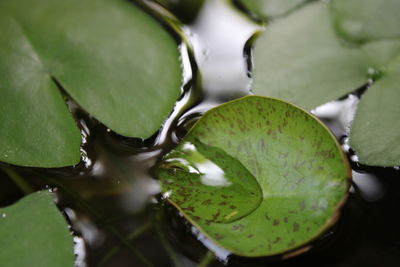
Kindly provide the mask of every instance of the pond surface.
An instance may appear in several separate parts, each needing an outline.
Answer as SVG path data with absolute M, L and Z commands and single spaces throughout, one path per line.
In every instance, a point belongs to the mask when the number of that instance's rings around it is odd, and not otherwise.
M 238 97 L 250 94 L 251 44 L 248 40 L 263 27 L 253 20 L 237 7 L 220 0 L 207 0 L 199 10 L 193 11 L 195 18 L 183 26 L 186 37 L 193 47 L 193 51 L 180 43 L 184 73 L 184 83 L 181 97 L 160 131 L 147 140 L 124 138 L 112 132 L 85 113 L 70 99 L 69 106 L 81 128 L 84 142 L 82 149 L 83 161 L 78 165 L 70 168 L 46 169 L 14 167 L 4 164 L 0 165 L 0 206 L 10 205 L 25 195 L 15 181 L 21 180 L 34 190 L 45 189 L 55 192 L 58 205 L 68 220 L 76 240 L 77 266 L 198 266 L 252 266 L 398 266 L 400 262 L 400 217 L 396 214 L 400 203 L 400 172 L 398 168 L 375 168 L 360 166 L 347 144 L 347 128 L 357 103 L 359 91 L 339 101 L 332 102 L 313 110 L 335 134 L 350 158 L 353 170 L 353 183 L 350 196 L 342 211 L 342 215 L 335 226 L 313 243 L 313 248 L 307 253 L 285 260 L 278 258 L 244 258 L 231 255 L 226 251 L 215 246 L 184 220 L 174 208 L 163 201 L 159 193 L 160 187 L 156 179 L 151 176 L 151 168 L 160 158 L 177 144 L 191 125 L 202 113 L 219 104 Z M 218 259 L 214 259 L 209 249 L 216 253 Z

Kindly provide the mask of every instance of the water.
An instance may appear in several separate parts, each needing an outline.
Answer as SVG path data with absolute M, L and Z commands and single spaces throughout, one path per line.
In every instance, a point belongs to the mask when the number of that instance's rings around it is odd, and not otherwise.
M 78 266 L 185 266 L 193 266 L 205 259 L 211 259 L 211 266 L 398 266 L 400 261 L 400 218 L 397 213 L 400 202 L 400 170 L 395 168 L 375 168 L 360 166 L 347 143 L 347 131 L 358 100 L 357 95 L 353 95 L 341 101 L 332 102 L 313 111 L 333 130 L 351 159 L 354 181 L 349 199 L 343 208 L 339 222 L 318 240 L 313 243 L 313 247 L 309 252 L 283 261 L 278 258 L 260 258 L 254 259 L 237 257 L 211 243 L 185 220 L 174 208 L 162 201 L 159 183 L 151 176 L 149 171 L 159 158 L 173 148 L 197 118 L 208 109 L 234 98 L 250 94 L 251 79 L 248 72 L 251 67 L 249 39 L 263 27 L 222 0 L 207 0 L 201 9 L 191 11 L 198 16 L 183 28 L 194 49 L 194 54 L 184 45 L 180 45 L 185 73 L 183 93 L 170 116 L 160 131 L 147 140 L 120 137 L 89 116 L 70 100 L 69 105 L 81 127 L 84 142 L 82 148 L 83 160 L 78 166 L 55 169 L 25 168 L 0 164 L 0 206 L 10 205 L 25 195 L 27 190 L 51 189 L 56 195 L 57 203 L 69 222 L 74 233 L 76 260 Z M 17 186 L 18 181 L 10 179 L 10 170 L 19 176 L 28 187 Z M 220 260 L 212 260 L 207 253 L 209 249 L 215 252 Z

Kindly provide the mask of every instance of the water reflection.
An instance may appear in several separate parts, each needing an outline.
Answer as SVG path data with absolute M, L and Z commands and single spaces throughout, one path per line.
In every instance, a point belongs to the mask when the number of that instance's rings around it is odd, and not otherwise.
M 225 99 L 246 95 L 249 93 L 250 85 L 250 80 L 247 74 L 247 67 L 244 58 L 244 46 L 248 39 L 257 31 L 261 29 L 258 25 L 232 7 L 230 1 L 224 0 L 210 0 L 205 2 L 195 22 L 189 26 L 192 33 L 190 40 L 194 48 L 196 60 L 203 78 L 203 87 L 210 98 L 215 99 L 221 97 Z
M 354 171 L 352 173 L 353 177 L 353 181 L 357 186 L 360 191 L 361 195 L 365 201 L 372 202 L 378 201 L 380 199 L 384 196 L 387 190 L 385 186 L 380 178 L 370 173 L 361 173 Z

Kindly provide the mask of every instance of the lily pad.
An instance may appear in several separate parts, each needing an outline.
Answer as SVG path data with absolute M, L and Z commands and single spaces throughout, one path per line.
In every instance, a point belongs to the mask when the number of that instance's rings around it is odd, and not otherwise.
M 400 136 L 400 121 L 399 117 L 400 111 L 400 86 L 399 82 L 400 72 L 400 55 L 387 68 L 383 78 L 375 83 L 363 96 L 358 106 L 356 114 L 351 129 L 350 144 L 355 150 L 360 162 L 367 165 L 384 166 L 400 166 L 400 148 L 399 144 Z
M 343 96 L 367 82 L 367 73 L 370 63 L 361 50 L 343 46 L 338 39 L 331 23 L 329 3 L 315 2 L 304 7 L 286 17 L 273 21 L 255 43 L 254 60 L 253 89 L 256 94 L 282 99 L 310 110 L 320 105 Z
M 163 194 L 176 207 L 197 222 L 200 220 L 205 223 L 215 222 L 220 223 L 230 222 L 249 214 L 260 205 L 262 198 L 262 193 L 261 189 L 253 175 L 236 159 L 230 156 L 220 149 L 203 144 L 196 139 L 190 139 L 188 138 L 165 157 L 157 175 L 161 181 Z
M 397 56 L 400 55 L 400 38 L 396 38 L 398 39 L 384 40 L 372 41 L 365 44 L 360 47 L 361 49 L 371 62 L 371 66 L 373 66 L 377 70 L 381 72 L 385 72 L 386 66 L 396 59 Z
M 299 7 L 304 3 L 309 0 L 283 0 L 285 1 L 279 0 L 241 0 L 240 2 L 250 11 L 258 16 L 263 19 L 269 19 L 275 17 L 284 15 L 289 12 Z
M 0 208 L 0 261 L 4 266 L 13 267 L 27 266 L 38 267 L 62 266 L 69 267 L 74 265 L 74 259 L 73 240 L 68 230 L 67 223 L 54 204 L 50 193 L 46 192 L 38 192 L 27 196 L 13 205 L 5 208 Z
M 400 18 L 399 14 L 400 10 L 400 1 L 396 0 L 333 0 L 332 5 L 333 17 L 336 29 L 341 37 L 351 42 L 361 43 L 370 41 L 372 40 L 385 39 L 400 37 Z
M 197 140 L 202 144 L 224 151 L 230 158 L 234 158 L 255 177 L 262 191 L 262 204 L 252 212 L 232 222 L 220 223 L 197 220 L 183 210 L 183 215 L 213 242 L 238 255 L 252 257 L 277 255 L 303 246 L 320 235 L 335 222 L 338 216 L 338 210 L 346 196 L 349 183 L 350 169 L 333 135 L 312 115 L 290 104 L 279 100 L 256 96 L 248 96 L 219 106 L 205 113 L 182 140 L 183 144 Z M 171 174 L 169 178 L 173 182 L 182 179 Z M 197 202 L 193 207 L 199 208 L 205 204 Z M 161 179 L 164 185 L 165 178 Z M 192 191 L 186 194 L 193 195 Z M 176 184 L 178 188 L 181 181 Z
M 46 167 L 56 167 L 70 165 L 79 162 L 79 133 L 64 103 L 55 83 L 56 80 L 74 100 L 93 116 L 118 133 L 126 136 L 147 138 L 156 132 L 172 109 L 180 93 L 181 73 L 178 50 L 176 42 L 159 23 L 134 4 L 121 0 L 112 1 L 102 0 L 46 0 L 42 1 L 26 0 L 6 0 L 0 2 L 0 51 L 1 55 L 0 68 L 0 89 L 3 96 L 0 101 L 2 111 L 0 139 L 0 160 L 13 164 Z

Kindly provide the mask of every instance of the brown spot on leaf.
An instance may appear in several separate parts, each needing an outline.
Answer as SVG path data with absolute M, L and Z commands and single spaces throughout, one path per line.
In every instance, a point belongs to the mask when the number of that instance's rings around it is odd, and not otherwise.
M 294 223 L 293 226 L 293 230 L 294 232 L 298 232 L 299 228 L 299 224 L 298 223 Z
M 183 208 L 181 209 L 187 212 L 195 212 L 195 210 L 193 206 L 190 206 L 188 207 Z
M 209 199 L 202 201 L 202 203 L 200 204 L 207 206 L 211 205 L 212 203 L 211 199 Z
M 240 224 L 236 225 L 233 225 L 232 228 L 233 230 L 242 232 L 244 229 L 244 225 Z
M 221 212 L 219 209 L 215 214 L 212 214 L 212 218 L 215 220 L 218 220 L 216 219 L 220 216 Z
M 273 241 L 271 242 L 275 244 L 278 243 L 281 239 L 282 238 L 278 237 Z
M 300 211 L 303 211 L 305 209 L 306 205 L 305 206 L 305 201 L 304 200 L 300 202 Z
M 273 222 L 273 224 L 274 226 L 279 225 L 280 221 L 278 219 L 274 219 Z
M 219 233 L 215 233 L 215 237 L 217 241 L 218 239 L 218 241 L 224 238 L 225 236 Z

